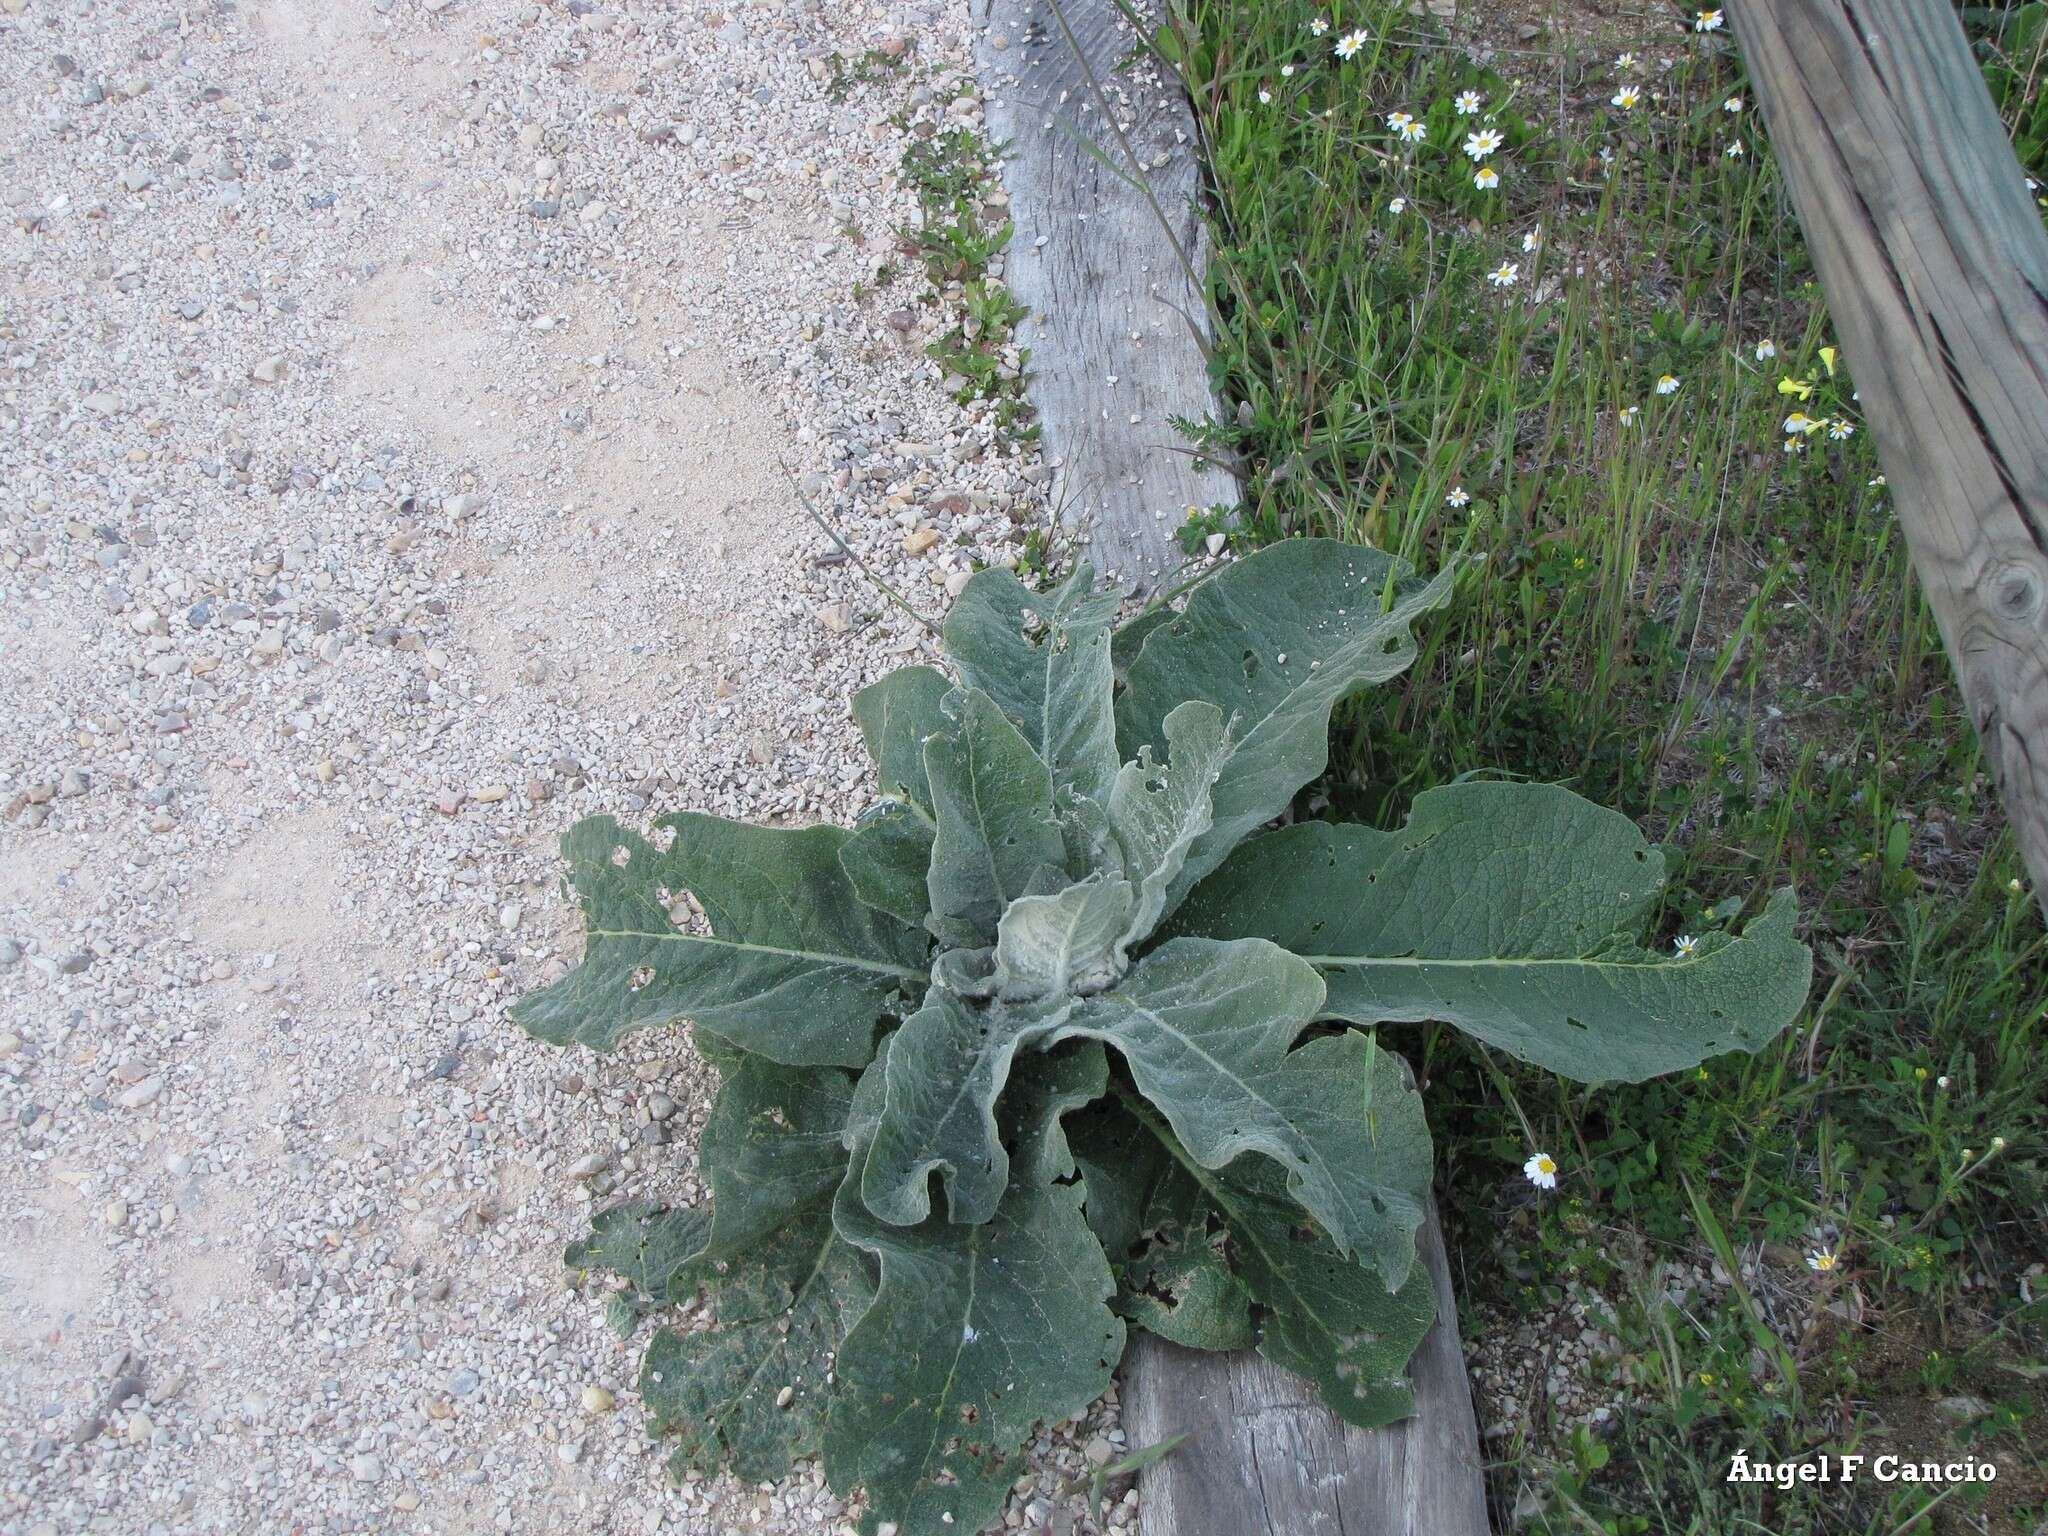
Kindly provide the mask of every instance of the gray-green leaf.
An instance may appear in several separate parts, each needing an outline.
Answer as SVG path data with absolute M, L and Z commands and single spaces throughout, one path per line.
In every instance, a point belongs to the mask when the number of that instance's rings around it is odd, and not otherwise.
M 893 1521 L 902 1536 L 969 1536 L 998 1515 L 1019 1466 L 1016 1453 L 1038 1424 L 1057 1422 L 1081 1410 L 1107 1386 L 1123 1350 L 1124 1326 L 1107 1305 L 1114 1288 L 1110 1270 L 1082 1215 L 1085 1187 L 1061 1181 L 1074 1167 L 1058 1118 L 1101 1093 L 1107 1075 L 1099 1048 L 1035 1057 L 1004 1102 L 1017 1144 L 1010 1185 L 992 1221 L 971 1227 L 935 1218 L 911 1229 L 878 1221 L 849 1183 L 834 1205 L 840 1233 L 880 1258 L 881 1278 L 875 1301 L 843 1343 L 836 1366 L 842 1388 L 824 1437 L 825 1468 L 835 1489 L 864 1484 L 870 1501 L 863 1532 Z
M 985 692 L 970 690 L 954 696 L 957 720 L 925 743 L 925 760 L 935 808 L 937 830 L 928 880 L 931 930 L 950 946 L 992 944 L 1001 914 L 1015 898 L 1064 885 L 1064 845 L 1053 816 L 1051 779 L 1048 769 L 1016 727 Z
M 1267 939 L 1309 959 L 1328 983 L 1325 1015 L 1357 1022 L 1443 1020 L 1521 1059 L 1582 1081 L 1638 1081 L 1734 1049 L 1754 1052 L 1799 1014 L 1809 988 L 1812 958 L 1794 936 L 1794 895 L 1781 890 L 1738 938 L 1709 934 L 1687 955 L 1648 952 L 1632 942 L 1655 908 L 1664 879 L 1664 861 L 1628 819 L 1554 786 L 1469 782 L 1418 796 L 1407 824 L 1395 832 L 1309 822 L 1252 839 L 1190 895 L 1170 926 L 1174 931 Z
M 698 1151 L 714 1195 L 711 1206 L 651 1214 L 610 1212 L 598 1219 L 591 1242 L 570 1251 L 570 1261 L 614 1267 L 654 1299 L 681 1303 L 702 1282 L 716 1314 L 713 1328 L 686 1333 L 663 1329 L 650 1344 L 640 1383 L 657 1432 L 678 1437 L 674 1465 L 709 1472 L 726 1465 L 750 1481 L 780 1476 L 795 1458 L 818 1450 L 828 1399 L 826 1384 L 834 1353 L 873 1293 L 860 1253 L 838 1239 L 831 1223 L 831 1198 L 846 1175 L 849 1157 L 841 1140 L 854 1091 L 854 1079 L 841 1071 L 789 1068 L 745 1056 L 728 1064 Z M 793 1389 L 789 1403 L 775 1403 L 784 1385 Z
M 1335 704 L 1364 685 L 1392 678 L 1412 663 L 1416 647 L 1408 628 L 1416 617 L 1447 602 L 1452 580 L 1448 570 L 1425 586 L 1398 580 L 1406 568 L 1379 551 L 1329 540 L 1298 539 L 1269 546 L 1196 587 L 1181 615 L 1148 634 L 1116 707 L 1118 747 L 1124 760 L 1135 759 L 1141 745 L 1166 748 L 1165 717 L 1187 700 L 1206 700 L 1221 708 L 1230 740 L 1213 789 L 1213 822 L 1185 855 L 1182 889 L 1213 870 L 1246 835 L 1284 811 L 1295 793 L 1327 765 L 1329 719 Z M 1383 613 L 1382 598 L 1392 580 L 1394 604 Z
M 1028 1002 L 1044 997 L 1096 991 L 1113 979 L 1118 967 L 1113 951 L 1130 926 L 1135 893 L 1128 881 L 1091 878 L 1051 895 L 1022 897 L 1012 903 L 1000 920 L 994 958 L 996 995 L 1007 1002 Z
M 974 1006 L 943 986 L 934 986 L 920 1009 L 890 1038 L 886 1061 L 880 1064 L 885 1088 L 860 1187 L 869 1210 L 894 1225 L 907 1226 L 923 1221 L 930 1211 L 929 1175 L 936 1170 L 943 1177 L 951 1220 L 964 1224 L 989 1221 L 1010 1180 L 1009 1159 L 999 1135 L 996 1107 L 1019 1049 L 1046 1036 L 1065 1019 L 1073 1000 L 1063 995 L 1032 1003 Z
M 1119 1291 L 1117 1309 L 1132 1322 L 1182 1347 L 1214 1351 L 1248 1348 L 1255 1342 L 1251 1292 L 1233 1272 L 1227 1254 L 1231 1233 L 1207 1190 L 1179 1168 L 1154 1184 L 1142 1217 L 1143 1244 L 1128 1262 Z M 1351 1266 L 1361 1279 L 1378 1286 L 1370 1271 Z
M 933 825 L 918 809 L 900 800 L 884 799 L 868 809 L 855 824 L 839 852 L 840 861 L 857 899 L 909 924 L 921 927 L 929 908 L 928 876 L 934 839 Z
M 815 1204 L 764 1238 L 711 1286 L 717 1322 L 709 1329 L 687 1333 L 664 1328 L 650 1341 L 639 1384 L 653 1418 L 653 1432 L 677 1437 L 671 1468 L 714 1472 L 726 1467 L 746 1482 L 784 1476 L 795 1459 L 819 1451 L 833 1394 L 827 1383 L 843 1341 L 870 1303 L 874 1291 L 860 1253 L 837 1236 L 827 1204 Z
M 1161 1111 L 1190 1156 L 1204 1168 L 1220 1168 L 1248 1150 L 1270 1157 L 1287 1170 L 1289 1192 L 1332 1233 L 1340 1248 L 1375 1266 L 1393 1288 L 1407 1279 L 1430 1175 L 1430 1145 L 1419 1097 L 1404 1081 L 1398 1058 L 1376 1050 L 1369 1037 L 1350 1031 L 1289 1047 L 1323 1008 L 1323 983 L 1309 964 L 1262 940 L 1216 941 L 1177 937 L 1148 954 L 1112 990 L 1076 1002 L 1070 1016 L 1049 1036 L 1052 1042 L 1079 1036 L 1101 1039 L 1123 1053 L 1138 1089 Z
M 564 979 L 519 1001 L 511 1017 L 541 1039 L 610 1050 L 627 1031 L 686 1019 L 750 1052 L 787 1064 L 863 1065 L 872 1055 L 875 1028 L 899 989 L 926 979 L 928 940 L 920 930 L 858 901 L 838 856 L 848 835 L 843 828 L 766 829 L 687 812 L 661 821 L 675 839 L 664 853 L 605 816 L 584 819 L 564 836 L 562 847 L 585 912 L 587 939 L 584 961 Z M 667 903 L 688 890 L 708 917 L 710 934 L 687 933 L 671 919 Z
M 713 1195 L 713 1214 L 702 1257 L 719 1263 L 736 1257 L 808 1206 L 827 1206 L 846 1172 L 848 1156 L 843 1140 L 856 1081 L 845 1071 L 785 1068 L 752 1056 L 727 1070 L 698 1144 L 698 1157 Z
M 855 693 L 851 709 L 876 768 L 881 794 L 908 801 L 929 817 L 933 808 L 923 760 L 923 741 L 947 724 L 940 705 L 953 686 L 943 674 L 927 665 L 901 668 Z
M 709 1206 L 663 1207 L 646 1202 L 627 1202 L 596 1214 L 589 1237 L 568 1244 L 564 1254 L 564 1264 L 573 1269 L 604 1269 L 627 1279 L 637 1297 L 646 1305 L 675 1305 L 692 1299 L 699 1283 L 699 1264 L 710 1228 Z
M 1163 914 L 1177 906 L 1192 881 L 1184 867 L 1188 850 L 1212 824 L 1212 784 L 1229 750 L 1221 711 L 1205 701 L 1191 700 L 1176 707 L 1163 722 L 1168 752 L 1165 763 L 1155 765 L 1151 746 L 1141 747 L 1137 761 L 1121 768 L 1108 798 L 1108 821 L 1122 853 L 1123 872 L 1138 883 L 1138 897 L 1128 925 L 1117 945 L 1118 958 L 1151 933 Z
M 987 692 L 1016 724 L 1050 768 L 1054 781 L 1094 800 L 1104 797 L 1118 764 L 1112 706 L 1111 629 L 1118 601 L 1113 592 L 1092 593 L 1093 568 L 1083 562 L 1053 592 L 1036 594 L 1008 570 L 993 568 L 976 573 L 961 592 L 945 622 L 942 642 L 967 686 Z M 1036 615 L 1042 625 L 1038 634 L 1027 633 L 1027 615 Z
M 1201 1175 L 1214 1210 L 1226 1226 L 1236 1275 L 1265 1310 L 1259 1324 L 1259 1348 L 1269 1358 L 1315 1383 L 1327 1405 L 1346 1421 L 1369 1429 L 1412 1414 L 1414 1399 L 1404 1372 L 1435 1317 L 1435 1301 L 1428 1269 L 1417 1264 L 1397 1291 L 1389 1292 L 1376 1274 L 1342 1255 L 1323 1233 L 1304 1228 L 1299 1208 L 1287 1197 L 1276 1169 L 1256 1162 L 1240 1161 L 1218 1175 Z

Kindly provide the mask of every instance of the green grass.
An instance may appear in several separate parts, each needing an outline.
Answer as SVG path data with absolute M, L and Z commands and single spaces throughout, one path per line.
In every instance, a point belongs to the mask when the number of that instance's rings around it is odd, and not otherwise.
M 1340 721 L 1326 797 L 1339 813 L 1390 825 L 1419 791 L 1476 769 L 1563 782 L 1634 817 L 1674 853 L 1666 937 L 1742 920 L 1777 885 L 1797 886 L 1818 972 L 1808 1016 L 1757 1058 L 1728 1057 L 1685 1079 L 1595 1091 L 1478 1055 L 1447 1031 L 1417 1041 L 1451 1184 L 1447 1215 L 1465 1279 L 1467 1327 L 1594 1298 L 1619 1343 L 1592 1385 L 1617 1411 L 1595 1434 L 1533 1400 L 1495 1448 L 1492 1491 L 1501 1528 L 1585 1532 L 2031 1530 L 2044 1516 L 2043 1305 L 2021 1299 L 2041 1278 L 2048 1070 L 2043 934 L 1895 520 L 1785 192 L 1727 34 L 1697 34 L 1678 12 L 1614 21 L 1558 15 L 1531 38 L 1518 17 L 1446 27 L 1397 7 L 1293 0 L 1188 0 L 1151 42 L 1187 83 L 1212 183 L 1214 380 L 1230 408 L 1196 436 L 1243 476 L 1245 503 L 1191 520 L 1188 543 L 1222 530 L 1241 548 L 1300 533 L 1369 541 L 1427 568 L 1462 560 L 1455 607 L 1424 633 L 1416 667 Z M 1783 1458 L 1849 1446 L 1996 1458 L 2001 1480 L 1948 1492 L 1899 1484 L 1779 1491 L 1724 1482 L 1733 1449 Z M 2008 25 L 1994 85 L 2011 122 L 2033 123 L 2043 29 Z M 1676 1306 L 1663 1295 L 1671 1265 L 1715 1262 L 1736 1281 Z M 1558 1194 L 1539 1199 L 1516 1172 L 1533 1137 L 1564 1164 Z M 1480 127 L 1500 133 L 1498 188 L 1480 189 L 1461 143 Z M 1934 1405 L 1964 1397 L 1987 1410 L 1962 1423 Z M 1425 139 L 1404 145 L 1388 121 L 1411 113 Z M 1367 41 L 1348 62 L 1331 45 L 1354 27 Z M 1787 433 L 1794 410 L 1823 425 Z

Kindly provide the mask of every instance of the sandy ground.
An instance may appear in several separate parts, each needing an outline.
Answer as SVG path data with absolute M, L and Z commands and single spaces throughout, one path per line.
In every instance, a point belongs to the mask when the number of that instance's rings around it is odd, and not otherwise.
M 579 1287 L 559 1262 L 596 1200 L 697 1194 L 689 1151 L 713 1084 L 680 1031 L 641 1037 L 611 1060 L 552 1052 L 505 1023 L 504 1008 L 578 952 L 553 845 L 576 817 L 693 808 L 796 823 L 857 812 L 867 771 L 845 709 L 850 690 L 925 651 L 920 630 L 876 600 L 797 508 L 798 483 L 898 585 L 935 612 L 975 558 L 1012 555 L 1045 472 L 944 396 L 922 343 L 950 319 L 892 238 L 915 206 L 895 178 L 907 134 L 974 117 L 960 3 L 522 4 L 475 0 L 0 0 L 0 1506 L 0 1532 L 839 1531 L 851 1517 L 810 1466 L 776 1487 L 663 1483 L 631 1389 L 640 1346 L 605 1330 L 602 1281 Z M 1012 1527 L 1072 1529 L 1051 1489 L 1118 1439 L 1112 1405 L 1040 1442 Z M 837 93 L 829 61 L 904 56 Z

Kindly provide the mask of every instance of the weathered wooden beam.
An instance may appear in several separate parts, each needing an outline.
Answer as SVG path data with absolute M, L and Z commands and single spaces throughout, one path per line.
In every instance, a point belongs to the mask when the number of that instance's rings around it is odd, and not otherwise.
M 2048 237 L 1953 8 L 1939 0 L 1788 0 L 1731 6 L 1728 11 L 1876 444 L 1900 524 L 2037 892 L 2048 911 Z
M 1061 0 L 1065 31 L 1046 0 L 976 0 L 977 56 L 992 136 L 1010 146 L 1003 174 L 1016 227 L 1004 277 L 1032 313 L 1023 338 L 1034 349 L 1028 395 L 1040 413 L 1048 453 L 1061 462 L 1069 509 L 1092 520 L 1094 558 L 1118 578 L 1153 587 L 1180 564 L 1173 531 L 1189 505 L 1236 504 L 1239 488 L 1227 470 L 1196 468 L 1170 418 L 1201 418 L 1213 404 L 1196 324 L 1206 323 L 1206 300 L 1161 226 L 1161 213 L 1198 274 L 1205 258 L 1190 110 L 1174 81 L 1139 89 L 1118 73 L 1134 47 L 1111 0 Z M 1324 1408 L 1306 1382 L 1250 1353 L 1203 1356 L 1134 1331 L 1122 1378 L 1126 1428 L 1135 1447 L 1186 1431 L 1192 1438 L 1142 1475 L 1141 1527 L 1146 1536 L 1483 1536 L 1487 1529 L 1478 1441 L 1438 1216 L 1432 1201 L 1417 1244 L 1438 1296 L 1438 1318 L 1411 1367 L 1418 1414 L 1400 1425 L 1368 1433 L 1347 1426 Z M 1126 138 L 1145 166 L 1152 197 L 1115 175 L 1085 146 L 1092 141 L 1117 164 L 1126 163 L 1066 31 L 1119 111 Z
M 1111 579 L 1147 591 L 1170 583 L 1182 561 L 1176 533 L 1189 508 L 1237 501 L 1235 479 L 1216 467 L 1199 469 L 1171 419 L 1177 413 L 1202 417 L 1210 397 L 1205 364 L 1186 317 L 1204 315 L 1207 304 L 1174 245 L 1198 263 L 1204 239 L 1190 109 L 1174 80 L 1141 85 L 1124 70 L 1135 43 L 1110 0 L 1065 0 L 1060 9 L 1081 50 L 1070 47 L 1049 0 L 975 0 L 977 71 L 985 88 L 989 136 L 1008 149 L 1002 173 L 1015 227 L 1005 258 L 1005 283 L 1030 313 L 1019 334 L 1032 353 L 1029 396 L 1038 413 L 1046 459 L 1060 471 L 1053 494 L 1063 525 L 1086 534 L 1094 563 Z M 1104 115 L 1096 86 L 1115 108 L 1124 138 L 1143 166 L 1150 194 L 1110 167 L 1128 167 L 1118 135 Z

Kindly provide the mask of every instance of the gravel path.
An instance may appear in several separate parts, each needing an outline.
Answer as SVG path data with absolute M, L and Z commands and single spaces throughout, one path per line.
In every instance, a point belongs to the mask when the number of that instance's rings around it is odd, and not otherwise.
M 682 807 L 798 823 L 856 813 L 868 773 L 845 709 L 850 691 L 928 648 L 802 517 L 793 477 L 898 587 L 935 612 L 974 556 L 1013 556 L 1045 473 L 943 393 L 923 343 L 952 320 L 893 238 L 916 204 L 894 181 L 907 134 L 974 119 L 963 0 L 527 5 L 479 0 L 0 0 L 0 1532 L 841 1531 L 852 1519 L 810 1466 L 777 1487 L 663 1483 L 631 1386 L 640 1346 L 606 1331 L 601 1279 L 579 1289 L 558 1258 L 597 1200 L 696 1196 L 690 1148 L 714 1085 L 679 1031 L 641 1037 L 611 1060 L 538 1047 L 503 1020 L 510 1000 L 561 973 L 581 943 L 553 849 L 566 825 L 600 809 L 639 819 Z M 1089 1527 L 1052 1492 L 1119 1444 L 1112 1404 L 1040 1441 L 1009 1523 L 1040 1531 Z

